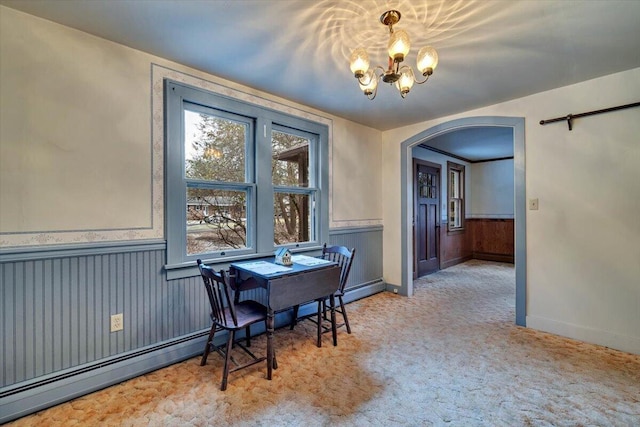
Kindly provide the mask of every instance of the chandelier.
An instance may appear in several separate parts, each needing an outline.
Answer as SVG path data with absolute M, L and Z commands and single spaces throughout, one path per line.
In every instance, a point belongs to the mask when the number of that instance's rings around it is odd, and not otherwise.
M 425 79 L 421 81 L 416 79 L 413 69 L 407 65 L 401 65 L 410 49 L 410 42 L 408 34 L 403 30 L 394 31 L 393 26 L 399 22 L 401 15 L 399 11 L 390 10 L 383 13 L 380 18 L 380 22 L 388 27 L 390 35 L 388 46 L 388 69 L 384 69 L 381 65 L 369 70 L 369 58 L 366 50 L 360 47 L 353 51 L 350 58 L 350 68 L 359 83 L 360 88 L 369 99 L 373 100 L 377 94 L 378 80 L 391 84 L 395 84 L 402 98 L 406 97 L 414 83 L 419 84 L 425 83 L 432 74 L 438 63 L 438 54 L 433 47 L 427 46 L 420 49 L 417 58 L 417 68 Z

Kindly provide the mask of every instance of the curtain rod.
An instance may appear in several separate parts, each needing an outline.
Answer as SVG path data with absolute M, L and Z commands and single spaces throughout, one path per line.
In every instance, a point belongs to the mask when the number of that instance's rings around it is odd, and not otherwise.
M 566 120 L 568 125 L 569 131 L 573 130 L 572 129 L 572 121 L 576 118 L 599 114 L 630 108 L 636 107 L 640 106 L 640 102 L 633 103 L 619 106 L 602 109 L 578 114 L 570 114 L 566 116 L 550 119 L 539 121 L 540 125 L 562 121 Z

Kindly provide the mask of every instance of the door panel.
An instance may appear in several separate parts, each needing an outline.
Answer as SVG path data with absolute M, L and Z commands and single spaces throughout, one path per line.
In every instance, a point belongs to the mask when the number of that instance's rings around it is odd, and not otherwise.
M 419 225 L 417 230 L 419 236 L 427 236 L 427 214 L 425 205 L 418 205 L 418 213 L 417 220 Z M 417 246 L 417 255 L 419 261 L 427 259 L 427 248 L 425 244 L 426 239 L 419 239 Z
M 440 224 L 438 215 L 440 203 L 440 168 L 435 165 L 428 164 L 415 160 L 414 175 L 414 198 L 415 202 L 414 217 L 415 269 L 415 276 L 419 277 L 439 270 L 439 230 Z

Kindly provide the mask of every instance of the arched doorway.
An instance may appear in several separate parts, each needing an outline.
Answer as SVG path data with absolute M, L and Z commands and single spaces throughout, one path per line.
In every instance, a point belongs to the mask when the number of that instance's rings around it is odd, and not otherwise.
M 508 127 L 513 129 L 514 162 L 515 230 L 516 303 L 515 301 L 516 316 L 515 324 L 526 327 L 526 216 L 524 126 L 524 118 L 493 116 L 482 116 L 459 119 L 440 124 L 423 131 L 404 141 L 401 145 L 401 252 L 402 272 L 401 293 L 409 296 L 413 294 L 412 256 L 413 236 L 411 224 L 412 202 L 411 198 L 413 182 L 412 165 L 412 148 L 417 145 L 439 135 L 458 130 L 476 127 Z

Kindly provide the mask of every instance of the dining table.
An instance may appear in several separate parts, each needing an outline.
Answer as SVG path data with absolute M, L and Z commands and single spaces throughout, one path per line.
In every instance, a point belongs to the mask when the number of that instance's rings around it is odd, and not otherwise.
M 292 265 L 283 265 L 275 263 L 275 257 L 269 257 L 244 261 L 232 262 L 229 267 L 230 283 L 237 296 L 243 291 L 259 288 L 263 288 L 266 292 L 267 318 L 266 322 L 268 379 L 272 379 L 272 369 L 277 369 L 277 361 L 275 357 L 274 346 L 275 313 L 304 303 L 326 299 L 330 300 L 333 345 L 337 345 L 334 293 L 339 289 L 340 269 L 337 263 L 319 258 L 303 255 L 292 255 Z M 317 346 L 321 347 L 322 342 L 320 329 L 318 327 Z M 321 321 L 321 312 L 318 308 L 318 325 Z

